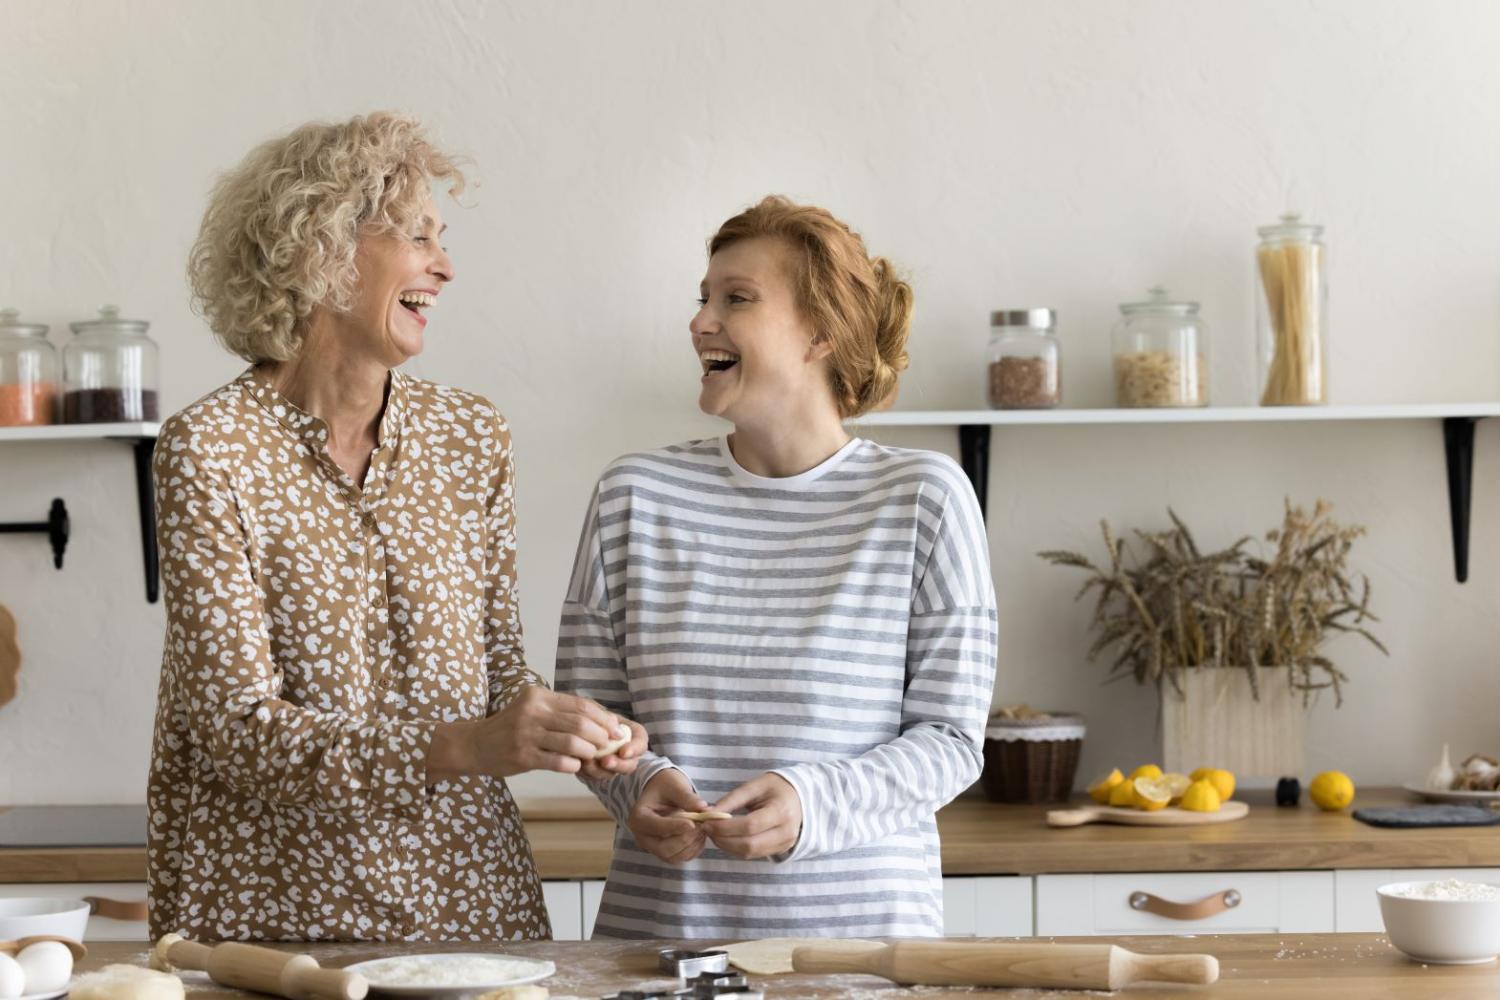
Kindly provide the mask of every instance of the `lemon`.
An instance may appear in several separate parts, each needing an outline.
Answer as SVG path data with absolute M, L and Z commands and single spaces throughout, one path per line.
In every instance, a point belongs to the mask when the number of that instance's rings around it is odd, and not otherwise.
M 1178 773 L 1168 772 L 1163 775 L 1161 780 L 1167 783 L 1171 798 L 1171 804 L 1176 805 L 1193 781 L 1189 776 Z
M 1110 794 L 1114 787 L 1123 781 L 1124 777 L 1117 767 L 1108 774 L 1098 779 L 1088 786 L 1087 792 L 1093 800 L 1101 804 L 1109 804 Z
M 1127 778 L 1113 786 L 1109 796 L 1109 806 L 1132 807 L 1134 803 L 1134 779 Z
M 1143 777 L 1134 780 L 1134 797 L 1133 805 L 1138 809 L 1145 811 L 1155 811 L 1166 807 L 1172 798 L 1171 784 L 1164 775 L 1160 777 Z
M 1215 785 L 1206 777 L 1192 782 L 1183 794 L 1180 805 L 1183 810 L 1197 812 L 1216 812 L 1222 807 L 1222 799 Z
M 1193 781 L 1206 780 L 1213 784 L 1221 801 L 1227 801 L 1232 798 L 1236 785 L 1235 775 L 1230 771 L 1218 768 L 1202 767 L 1193 771 L 1191 777 Z
M 1137 779 L 1145 777 L 1150 778 L 1154 778 L 1161 777 L 1163 773 L 1162 769 L 1156 764 L 1145 764 L 1138 767 L 1131 773 L 1130 778 Z
M 1352 781 L 1346 774 L 1336 771 L 1329 771 L 1318 774 L 1309 786 L 1309 797 L 1319 808 L 1329 812 L 1343 809 L 1353 801 L 1355 796 L 1355 787 Z

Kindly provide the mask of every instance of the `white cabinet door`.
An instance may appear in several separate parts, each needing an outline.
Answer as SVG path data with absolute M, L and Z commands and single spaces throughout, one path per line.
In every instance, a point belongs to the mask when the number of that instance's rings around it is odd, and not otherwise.
M 572 881 L 544 881 L 542 885 L 545 905 L 551 922 L 554 941 L 577 941 L 583 939 L 582 900 L 580 883 Z
M 605 883 L 603 880 L 587 880 L 582 883 L 583 927 L 583 938 L 587 940 L 592 939 L 596 919 Z
M 27 897 L 42 897 L 58 899 L 81 899 L 90 895 L 127 902 L 137 902 L 146 900 L 146 883 L 21 883 L 0 885 L 0 895 L 6 898 Z M 149 941 L 147 921 L 127 921 L 91 916 L 88 921 L 85 933 L 85 941 Z
M 1457 880 L 1475 882 L 1500 883 L 1500 868 L 1453 868 L 1449 869 L 1350 869 L 1335 871 L 1336 930 L 1340 932 L 1381 932 L 1385 930 L 1379 907 L 1376 890 L 1379 886 L 1395 882 Z
M 1047 875 L 1036 876 L 1036 934 L 1042 936 L 1069 935 L 1295 932 L 1331 932 L 1335 926 L 1333 872 L 1250 872 Z M 1205 916 L 1162 915 L 1152 911 L 1177 905 L 1205 902 Z
M 955 877 L 943 878 L 945 936 L 951 937 L 993 937 L 1030 936 L 1033 932 L 1032 905 L 1032 879 L 1021 876 L 993 877 Z

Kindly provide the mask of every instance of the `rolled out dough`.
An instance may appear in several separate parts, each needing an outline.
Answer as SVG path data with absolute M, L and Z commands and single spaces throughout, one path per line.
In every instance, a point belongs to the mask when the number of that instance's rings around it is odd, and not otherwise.
M 672 814 L 671 818 L 689 819 L 695 822 L 701 822 L 715 820 L 723 820 L 732 818 L 731 813 L 709 810 L 707 811 L 679 811 Z
M 184 1000 L 185 991 L 181 980 L 175 975 L 134 966 L 117 964 L 107 966 L 99 971 L 78 977 L 69 988 L 69 996 L 75 1000 Z
M 596 751 L 593 759 L 597 760 L 614 753 L 628 744 L 632 739 L 630 727 L 621 724 L 616 731 L 616 738 L 607 743 Z
M 829 948 L 846 948 L 852 951 L 860 951 L 883 948 L 882 942 L 858 939 L 774 938 L 735 943 L 723 947 L 729 956 L 729 963 L 749 975 L 774 975 L 793 972 L 792 953 L 795 948 L 814 944 Z

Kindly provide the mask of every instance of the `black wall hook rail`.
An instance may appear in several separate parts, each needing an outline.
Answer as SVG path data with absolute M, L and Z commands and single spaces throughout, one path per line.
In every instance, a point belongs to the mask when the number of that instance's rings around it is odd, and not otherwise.
M 68 513 L 64 501 L 60 498 L 54 498 L 51 504 L 47 520 L 36 522 L 20 522 L 0 523 L 0 534 L 23 533 L 39 533 L 48 535 L 53 554 L 54 567 L 61 570 L 70 532 L 70 525 Z

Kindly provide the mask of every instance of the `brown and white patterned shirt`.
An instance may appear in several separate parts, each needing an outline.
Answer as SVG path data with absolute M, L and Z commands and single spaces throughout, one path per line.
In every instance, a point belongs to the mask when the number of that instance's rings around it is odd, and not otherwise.
M 169 419 L 161 429 L 154 460 L 158 530 L 167 624 L 148 792 L 150 928 L 198 939 L 346 940 L 523 939 L 550 935 L 531 852 L 518 811 L 503 780 L 475 777 L 427 783 L 425 757 L 438 722 L 480 718 L 500 709 L 521 686 L 543 682 L 525 667 L 515 579 L 516 546 L 512 454 L 507 425 L 482 397 L 392 372 L 376 450 L 362 489 L 327 453 L 328 426 L 282 398 L 252 370 Z

